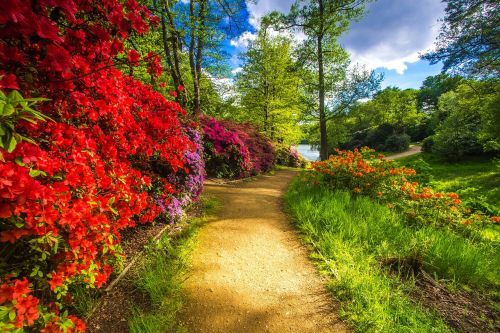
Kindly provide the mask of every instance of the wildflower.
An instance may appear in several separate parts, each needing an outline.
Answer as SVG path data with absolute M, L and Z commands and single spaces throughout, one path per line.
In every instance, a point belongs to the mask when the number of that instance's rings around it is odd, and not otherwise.
M 361 189 L 359 187 L 355 187 L 353 190 L 354 193 L 361 193 Z
M 382 192 L 378 191 L 377 194 L 378 197 L 381 197 L 382 196 Z
M 500 216 L 493 216 L 492 218 L 491 216 L 491 221 L 495 223 L 500 223 Z

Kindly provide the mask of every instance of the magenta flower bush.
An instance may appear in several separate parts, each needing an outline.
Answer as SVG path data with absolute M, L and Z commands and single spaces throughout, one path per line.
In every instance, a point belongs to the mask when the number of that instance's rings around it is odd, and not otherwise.
M 224 178 L 240 178 L 249 176 L 268 171 L 274 166 L 276 158 L 274 149 L 270 140 L 258 132 L 256 128 L 249 124 L 240 124 L 227 120 L 218 120 L 213 118 L 205 117 L 201 119 L 204 136 L 205 160 L 207 173 L 212 176 Z

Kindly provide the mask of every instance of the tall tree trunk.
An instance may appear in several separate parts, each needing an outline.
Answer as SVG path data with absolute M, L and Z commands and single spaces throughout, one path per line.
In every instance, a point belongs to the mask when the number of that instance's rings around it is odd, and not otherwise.
M 180 58 L 181 48 L 182 46 L 179 40 L 179 36 L 175 24 L 172 12 L 170 10 L 169 0 L 165 0 L 164 10 L 166 14 L 168 21 L 169 38 L 166 40 L 171 42 L 172 67 L 178 82 L 173 81 L 176 86 L 177 94 L 177 99 L 180 104 L 185 107 L 187 103 L 186 89 L 179 90 L 178 87 L 179 85 L 184 87 L 185 85 L 183 80 L 182 75 L 180 64 Z
M 319 88 L 318 92 L 319 96 L 319 114 L 320 136 L 320 159 L 325 161 L 328 157 L 328 152 L 327 129 L 326 124 L 325 101 L 325 89 L 324 74 L 323 51 L 323 28 L 324 12 L 323 1 L 321 0 L 319 2 L 320 26 L 319 33 L 317 37 L 318 66 L 318 78 Z
M 190 67 L 193 80 L 193 90 L 194 94 L 193 99 L 193 114 L 201 114 L 201 85 L 200 83 L 202 75 L 202 63 L 204 43 L 205 33 L 206 5 L 206 0 L 190 0 L 190 27 L 191 31 L 190 35 L 189 56 Z M 196 13 L 195 2 L 199 2 L 198 15 Z
M 189 56 L 189 61 L 192 79 L 193 81 L 193 89 L 196 101 L 196 94 L 198 85 L 198 81 L 195 63 L 195 58 L 196 36 L 196 29 L 197 23 L 196 25 L 197 19 L 195 13 L 195 6 L 196 0 L 190 0 L 190 33 Z M 196 113 L 196 109 L 194 112 Z
M 201 92 L 200 83 L 202 75 L 202 63 L 205 33 L 206 6 L 207 0 L 200 0 L 199 16 L 198 25 L 198 36 L 196 58 L 196 66 L 197 80 L 195 89 L 194 94 L 194 113 L 197 114 L 201 113 Z

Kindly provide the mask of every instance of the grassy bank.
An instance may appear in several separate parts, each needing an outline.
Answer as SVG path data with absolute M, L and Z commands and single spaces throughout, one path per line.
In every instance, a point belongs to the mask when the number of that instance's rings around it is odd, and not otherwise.
M 206 216 L 215 210 L 217 203 L 212 199 L 202 198 L 204 217 L 190 218 L 189 224 L 177 238 L 171 239 L 166 235 L 148 246 L 145 257 L 134 270 L 132 278 L 136 287 L 143 293 L 146 300 L 142 305 L 136 304 L 132 306 L 132 316 L 129 320 L 129 331 L 140 333 L 175 332 L 186 332 L 177 321 L 177 314 L 182 307 L 182 293 L 181 286 L 184 278 L 185 270 L 189 261 L 190 254 L 196 242 L 196 236 L 200 226 L 207 220 Z
M 299 230 L 303 233 L 306 242 L 312 246 L 321 269 L 332 277 L 328 287 L 340 301 L 342 318 L 351 324 L 356 331 L 363 332 L 445 332 L 452 331 L 436 313 L 413 302 L 409 295 L 415 287 L 414 276 L 407 272 L 417 266 L 456 289 L 474 289 L 486 293 L 498 289 L 498 269 L 500 263 L 493 244 L 475 243 L 446 229 L 436 228 L 429 225 L 409 225 L 393 211 L 365 197 L 353 197 L 347 192 L 329 190 L 320 186 L 307 185 L 297 179 L 290 187 L 285 198 L 288 209 Z M 396 262 L 400 265 L 389 265 Z
M 500 159 L 489 158 L 485 157 L 475 157 L 464 161 L 453 163 L 448 163 L 444 162 L 434 155 L 429 153 L 420 154 L 399 159 L 398 163 L 412 167 L 425 176 L 425 183 L 438 191 L 458 193 L 467 203 L 475 208 L 483 210 L 487 210 L 493 215 L 500 215 Z

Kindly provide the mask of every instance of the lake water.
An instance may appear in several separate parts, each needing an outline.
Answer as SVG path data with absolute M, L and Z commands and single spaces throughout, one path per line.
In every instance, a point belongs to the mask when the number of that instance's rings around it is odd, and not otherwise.
M 320 154 L 318 150 L 312 149 L 310 145 L 306 144 L 300 144 L 297 146 L 297 150 L 306 160 L 311 161 L 315 161 L 319 159 Z

